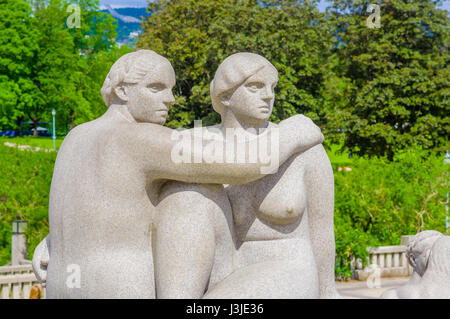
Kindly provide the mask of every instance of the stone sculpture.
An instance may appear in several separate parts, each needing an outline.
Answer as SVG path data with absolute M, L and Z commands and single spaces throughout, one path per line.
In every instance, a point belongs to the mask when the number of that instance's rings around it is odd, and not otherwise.
M 34 253 L 32 262 L 32 266 L 37 279 L 44 287 L 46 283 L 47 270 L 49 258 L 49 236 L 47 235 L 36 247 Z
M 102 117 L 74 128 L 65 139 L 58 153 L 53 175 L 50 194 L 49 217 L 50 234 L 38 247 L 32 262 L 38 278 L 46 281 L 48 298 L 155 298 L 155 291 L 152 246 L 151 239 L 154 234 L 153 222 L 161 188 L 168 179 L 192 183 L 234 184 L 249 183 L 265 176 L 261 169 L 266 165 L 261 161 L 240 163 L 236 162 L 217 163 L 203 160 L 200 152 L 210 144 L 211 140 L 200 140 L 200 150 L 194 147 L 192 158 L 200 157 L 201 161 L 188 163 L 172 161 L 172 151 L 179 142 L 172 140 L 174 130 L 162 126 L 166 119 L 169 107 L 175 101 L 171 91 L 175 83 L 175 74 L 168 60 L 152 51 L 142 50 L 122 56 L 112 67 L 102 88 L 102 94 L 108 109 Z M 323 139 L 320 129 L 304 116 L 295 116 L 266 131 L 264 139 L 276 134 L 279 139 L 279 163 L 283 164 L 293 155 L 319 144 Z M 247 149 L 252 149 L 260 143 L 260 137 L 237 144 Z M 219 143 L 223 150 L 226 144 L 226 138 Z M 187 140 L 189 147 L 196 140 Z M 48 268 L 44 267 L 48 258 Z
M 437 299 L 450 299 L 450 236 L 446 236 L 434 230 L 429 230 L 418 233 L 408 244 L 407 249 L 407 254 L 408 260 L 414 271 L 409 281 L 403 285 L 397 288 L 388 290 L 382 294 L 381 298 L 386 299 L 426 299 L 430 298 Z
M 162 192 L 162 200 L 158 206 L 155 221 L 156 228 L 154 245 L 155 255 L 155 276 L 158 298 L 200 298 L 206 293 L 205 298 L 334 298 L 339 296 L 335 288 L 334 273 L 335 244 L 334 239 L 333 212 L 334 185 L 332 168 L 323 146 L 318 145 L 290 158 L 278 171 L 252 183 L 223 187 L 216 185 L 190 184 L 178 182 L 166 184 Z M 267 121 L 271 114 L 274 101 L 274 89 L 278 80 L 278 72 L 271 63 L 261 56 L 250 53 L 238 53 L 226 58 L 219 67 L 211 84 L 211 95 L 214 109 L 223 117 L 221 125 L 206 129 L 223 136 L 227 130 L 233 130 L 247 138 L 256 136 L 274 124 Z

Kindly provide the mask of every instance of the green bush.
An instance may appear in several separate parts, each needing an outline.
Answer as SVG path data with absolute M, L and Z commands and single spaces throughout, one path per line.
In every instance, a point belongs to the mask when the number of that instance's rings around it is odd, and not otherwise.
M 35 247 L 48 234 L 48 211 L 49 193 L 54 164 L 56 157 L 56 153 L 39 151 L 40 152 L 22 151 L 17 148 L 0 145 L 0 256 L 0 266 L 9 262 L 11 258 L 11 243 L 12 221 L 16 219 L 23 219 L 28 221 L 28 226 L 26 234 L 28 241 L 28 253 L 30 259 L 32 257 Z
M 381 158 L 353 158 L 350 167 L 352 171 L 338 171 L 339 164 L 333 164 L 335 179 L 335 225 L 336 247 L 336 273 L 338 277 L 349 277 L 351 274 L 349 266 L 352 257 L 365 259 L 367 255 L 365 247 L 388 245 L 400 245 L 400 236 L 414 234 L 423 230 L 433 229 L 445 233 L 445 198 L 448 185 L 448 174 L 450 165 L 444 165 L 442 157 L 431 155 L 419 150 L 402 152 L 395 156 L 393 163 Z

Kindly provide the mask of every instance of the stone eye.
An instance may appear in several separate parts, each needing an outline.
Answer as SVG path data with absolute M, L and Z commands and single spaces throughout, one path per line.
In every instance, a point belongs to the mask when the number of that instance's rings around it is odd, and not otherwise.
M 159 83 L 154 83 L 156 84 L 152 84 L 148 85 L 148 88 L 154 93 L 160 92 L 161 91 L 165 89 L 164 85 Z
M 255 82 L 251 83 L 250 83 L 246 85 L 248 89 L 254 92 L 264 87 L 263 83 Z

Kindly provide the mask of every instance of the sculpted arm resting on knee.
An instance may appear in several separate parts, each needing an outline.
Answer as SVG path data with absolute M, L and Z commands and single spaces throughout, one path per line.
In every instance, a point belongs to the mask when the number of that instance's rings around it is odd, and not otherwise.
M 162 201 L 158 205 L 154 221 L 155 226 L 152 235 L 152 242 L 155 270 L 156 295 L 157 299 L 168 299 L 177 298 L 198 299 L 202 297 L 206 289 L 214 260 L 215 250 L 215 237 L 213 215 L 207 198 L 199 192 L 186 190 L 187 191 L 176 191 L 169 194 L 164 194 Z

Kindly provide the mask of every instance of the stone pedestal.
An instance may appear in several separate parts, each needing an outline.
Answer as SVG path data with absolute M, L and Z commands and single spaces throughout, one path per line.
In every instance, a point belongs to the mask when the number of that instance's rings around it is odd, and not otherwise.
M 27 226 L 27 222 L 22 220 L 13 220 L 12 230 L 11 253 L 11 265 L 20 265 L 24 261 L 28 259 L 27 248 L 27 242 L 25 232 Z
M 401 241 L 400 245 L 405 246 L 407 246 L 410 241 L 414 238 L 414 235 L 404 235 L 402 236 L 401 237 Z
M 17 265 L 21 264 L 21 261 L 26 260 L 27 260 L 28 256 L 27 255 L 27 245 L 26 238 L 24 234 L 13 234 L 12 237 L 12 242 L 11 244 L 12 248 L 11 261 L 11 265 Z

